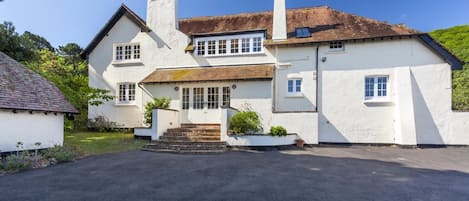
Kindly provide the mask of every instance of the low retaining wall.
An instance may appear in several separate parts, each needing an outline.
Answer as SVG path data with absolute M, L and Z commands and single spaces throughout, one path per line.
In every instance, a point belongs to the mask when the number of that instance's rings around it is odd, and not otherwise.
M 227 136 L 227 140 L 226 141 L 229 146 L 247 146 L 251 147 L 262 146 L 279 146 L 292 145 L 296 143 L 295 140 L 299 137 L 295 134 L 290 134 L 284 137 L 275 137 L 267 135 L 247 135 L 231 136 Z
M 171 128 L 175 128 L 179 127 L 180 123 L 179 118 L 179 111 L 174 110 L 154 109 L 152 115 L 152 127 L 150 128 L 138 128 L 134 129 L 134 135 L 137 136 L 147 137 L 151 137 L 152 140 L 159 140 L 159 137 L 163 135 L 167 130 Z

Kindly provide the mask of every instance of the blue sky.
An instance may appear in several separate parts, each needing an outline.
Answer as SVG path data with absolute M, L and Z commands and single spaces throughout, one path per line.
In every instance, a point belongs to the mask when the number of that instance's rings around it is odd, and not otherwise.
M 0 21 L 12 21 L 20 33 L 27 30 L 44 37 L 56 47 L 71 42 L 75 42 L 82 46 L 86 46 L 123 2 L 127 5 L 144 19 L 146 15 L 146 0 L 81 0 L 77 1 L 65 0 L 3 0 L 0 4 Z M 392 23 L 404 23 L 413 28 L 424 32 L 458 25 L 469 24 L 469 0 L 464 0 L 287 0 L 287 7 L 291 8 L 327 5 L 335 9 Z M 179 17 L 207 16 L 271 10 L 273 6 L 273 0 L 179 0 Z

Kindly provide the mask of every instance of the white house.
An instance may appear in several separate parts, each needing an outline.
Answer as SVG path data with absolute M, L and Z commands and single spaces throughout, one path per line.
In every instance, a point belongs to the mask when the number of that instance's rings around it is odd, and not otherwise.
M 0 152 L 10 152 L 24 149 L 24 150 L 49 148 L 54 146 L 63 144 L 64 134 L 64 116 L 68 117 L 78 112 L 66 99 L 56 86 L 38 74 L 26 68 L 0 51 L 0 84 L 1 88 L 0 93 Z M 18 142 L 24 143 L 17 147 Z M 39 147 L 36 143 L 40 143 Z
M 284 140 L 265 138 L 261 136 L 232 137 L 227 135 L 228 119 L 237 110 L 252 110 L 260 115 L 264 128 L 267 132 L 271 126 L 280 125 L 309 144 L 328 143 L 371 143 L 409 145 L 426 144 L 469 144 L 469 139 L 464 131 L 469 130 L 469 114 L 453 112 L 451 106 L 451 75 L 453 70 L 461 70 L 463 63 L 429 36 L 402 25 L 392 25 L 367 18 L 345 13 L 326 7 L 285 9 L 285 0 L 273 0 L 274 11 L 187 19 L 177 19 L 177 0 L 148 0 L 147 18 L 146 22 L 124 5 L 120 8 L 89 45 L 83 54 L 89 61 L 90 86 L 112 90 L 117 100 L 98 107 L 89 106 L 89 117 L 105 116 L 110 120 L 131 128 L 144 127 L 143 119 L 144 105 L 154 97 L 171 97 L 171 111 L 155 110 L 152 130 L 136 129 L 136 134 L 152 136 L 154 140 L 169 140 L 162 134 L 176 132 L 178 127 L 190 128 L 193 124 L 215 126 L 222 131 L 218 139 L 231 145 L 267 146 L 293 143 L 294 138 Z

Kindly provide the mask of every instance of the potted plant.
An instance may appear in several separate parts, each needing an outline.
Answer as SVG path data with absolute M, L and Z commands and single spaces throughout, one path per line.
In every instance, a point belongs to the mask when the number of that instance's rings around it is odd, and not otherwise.
M 304 140 L 303 140 L 300 138 L 299 138 L 295 140 L 296 144 L 297 147 L 302 148 L 303 148 L 305 143 Z

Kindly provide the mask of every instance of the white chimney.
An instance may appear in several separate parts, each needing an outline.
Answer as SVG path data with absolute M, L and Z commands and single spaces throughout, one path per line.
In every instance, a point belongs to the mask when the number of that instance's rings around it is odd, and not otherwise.
M 273 34 L 272 39 L 275 41 L 283 40 L 287 40 L 287 32 L 286 11 L 286 5 L 285 0 L 274 0 L 273 22 Z
M 177 0 L 147 0 L 147 24 L 154 32 L 159 33 L 169 33 L 173 31 L 178 28 L 177 11 Z

